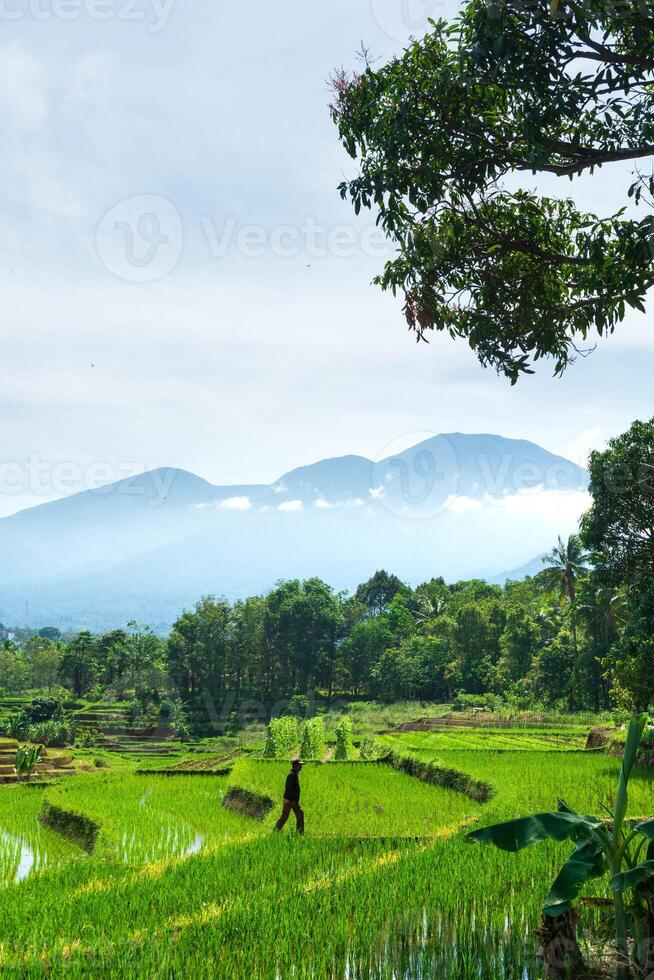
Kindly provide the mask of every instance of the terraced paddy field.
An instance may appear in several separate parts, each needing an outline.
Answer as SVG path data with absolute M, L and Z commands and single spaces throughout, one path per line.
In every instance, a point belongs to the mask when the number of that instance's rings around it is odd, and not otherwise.
M 466 774 L 493 787 L 492 797 L 483 804 L 460 792 L 429 784 L 379 763 L 308 764 L 301 777 L 308 833 L 301 839 L 292 832 L 293 817 L 282 835 L 272 834 L 287 765 L 250 758 L 237 761 L 229 776 L 138 775 L 131 759 L 117 770 L 81 773 L 47 787 L 0 786 L 0 968 L 10 977 L 341 977 L 438 977 L 536 980 L 541 974 L 533 931 L 539 923 L 541 901 L 568 846 L 546 845 L 512 855 L 466 843 L 464 829 L 552 806 L 560 795 L 590 813 L 611 802 L 620 762 L 596 753 L 538 748 L 443 747 L 437 732 L 388 736 L 395 752 Z M 631 784 L 630 810 L 633 815 L 654 814 L 654 772 L 639 768 Z M 76 815 L 80 827 L 92 830 L 93 846 L 87 848 L 38 822 L 43 813 Z M 223 807 L 223 800 L 234 788 L 274 800 L 274 808 L 258 818 Z
M 403 732 L 396 735 L 390 733 L 382 736 L 380 742 L 393 749 L 398 747 L 434 755 L 441 751 L 456 749 L 472 751 L 550 751 L 554 750 L 567 751 L 579 751 L 585 748 L 588 735 L 588 728 L 575 728 L 539 729 L 527 731 L 523 728 L 487 729 L 462 726 L 458 728 L 443 727 L 442 729 L 428 732 Z

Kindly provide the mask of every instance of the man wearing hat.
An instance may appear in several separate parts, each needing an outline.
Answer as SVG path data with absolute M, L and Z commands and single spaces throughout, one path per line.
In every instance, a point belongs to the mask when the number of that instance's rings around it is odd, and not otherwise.
M 286 779 L 284 794 L 282 813 L 275 827 L 275 831 L 281 831 L 288 819 L 292 810 L 295 814 L 297 830 L 299 834 L 304 834 L 304 813 L 300 806 L 300 791 L 299 774 L 302 768 L 303 764 L 301 759 L 297 758 L 291 762 L 291 770 Z

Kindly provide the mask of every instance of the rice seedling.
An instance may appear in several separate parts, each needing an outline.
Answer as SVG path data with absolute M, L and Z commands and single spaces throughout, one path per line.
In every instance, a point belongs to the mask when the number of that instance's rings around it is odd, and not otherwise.
M 233 785 L 280 800 L 288 763 L 247 758 L 237 760 L 230 776 L 136 775 L 133 762 L 117 763 L 116 770 L 81 773 L 48 788 L 0 787 L 0 968 L 9 976 L 126 977 L 165 976 L 281 978 L 327 976 L 355 978 L 418 976 L 455 977 L 460 980 L 537 980 L 541 971 L 534 928 L 539 924 L 543 883 L 550 883 L 566 854 L 566 847 L 552 841 L 515 855 L 496 850 L 481 853 L 465 841 L 465 832 L 549 806 L 560 795 L 582 813 L 613 804 L 620 761 L 593 753 L 547 750 L 548 730 L 513 734 L 528 741 L 515 750 L 490 751 L 486 731 L 451 732 L 463 741 L 450 748 L 438 742 L 441 732 L 391 736 L 395 750 L 463 772 L 494 787 L 494 798 L 483 804 L 376 763 L 307 764 L 300 779 L 308 835 L 271 834 L 278 807 L 262 822 L 220 806 L 225 793 Z M 46 799 L 65 811 L 83 814 L 101 827 L 91 855 L 38 824 L 37 815 Z M 653 772 L 636 767 L 630 781 L 630 816 L 649 816 L 653 808 Z M 40 857 L 26 873 L 16 874 L 20 862 L 15 843 L 1 843 L 3 832 L 37 842 Z

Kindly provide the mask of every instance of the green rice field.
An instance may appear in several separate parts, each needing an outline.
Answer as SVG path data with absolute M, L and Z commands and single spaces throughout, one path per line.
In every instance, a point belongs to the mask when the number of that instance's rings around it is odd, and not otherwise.
M 307 833 L 302 839 L 293 832 L 293 816 L 282 834 L 272 834 L 288 765 L 249 756 L 238 760 L 228 776 L 138 775 L 136 762 L 71 776 L 47 786 L 0 786 L 0 971 L 9 977 L 349 977 L 438 977 L 531 980 L 540 977 L 534 930 L 539 925 L 541 901 L 569 845 L 544 845 L 515 855 L 467 844 L 464 830 L 554 805 L 559 797 L 589 813 L 611 804 L 620 761 L 581 749 L 582 732 L 453 729 L 445 732 L 409 732 L 380 738 L 395 751 L 469 775 L 493 786 L 493 797 L 485 804 L 374 762 L 307 764 L 301 778 Z M 98 830 L 92 854 L 37 820 L 45 805 L 82 817 Z M 275 805 L 262 820 L 221 806 L 223 797 L 233 786 L 272 799 Z M 654 814 L 654 771 L 638 769 L 631 783 L 630 808 L 632 815 Z

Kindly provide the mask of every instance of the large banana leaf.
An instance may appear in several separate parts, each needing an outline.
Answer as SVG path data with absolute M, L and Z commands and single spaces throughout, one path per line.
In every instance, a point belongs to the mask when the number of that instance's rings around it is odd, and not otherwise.
M 618 789 L 616 797 L 614 825 L 614 839 L 617 839 L 620 832 L 627 812 L 628 802 L 628 784 L 631 773 L 636 760 L 637 754 L 648 719 L 647 713 L 643 713 L 632 718 L 629 727 L 621 766 Z
M 637 832 L 641 834 L 651 841 L 654 841 L 654 819 L 650 819 L 650 820 L 637 824 L 634 828 Z
M 39 760 L 44 746 L 23 746 L 18 748 L 15 762 L 14 771 L 19 775 L 26 775 L 32 772 Z
M 578 841 L 591 838 L 593 831 L 603 827 L 602 821 L 594 817 L 583 816 L 566 809 L 562 811 L 542 813 L 483 828 L 469 834 L 466 839 L 471 842 L 490 843 L 505 851 L 515 852 L 539 842 L 549 839 L 561 841 L 571 838 Z
M 545 901 L 543 912 L 547 915 L 555 918 L 561 915 L 569 909 L 573 900 L 577 897 L 583 885 L 590 879 L 603 876 L 607 869 L 607 863 L 601 843 L 592 839 L 584 839 L 579 841 L 574 852 L 566 862 L 557 877 Z
M 611 888 L 615 891 L 623 892 L 637 886 L 647 880 L 654 879 L 654 860 L 648 860 L 627 872 L 623 872 L 614 876 L 610 881 Z

